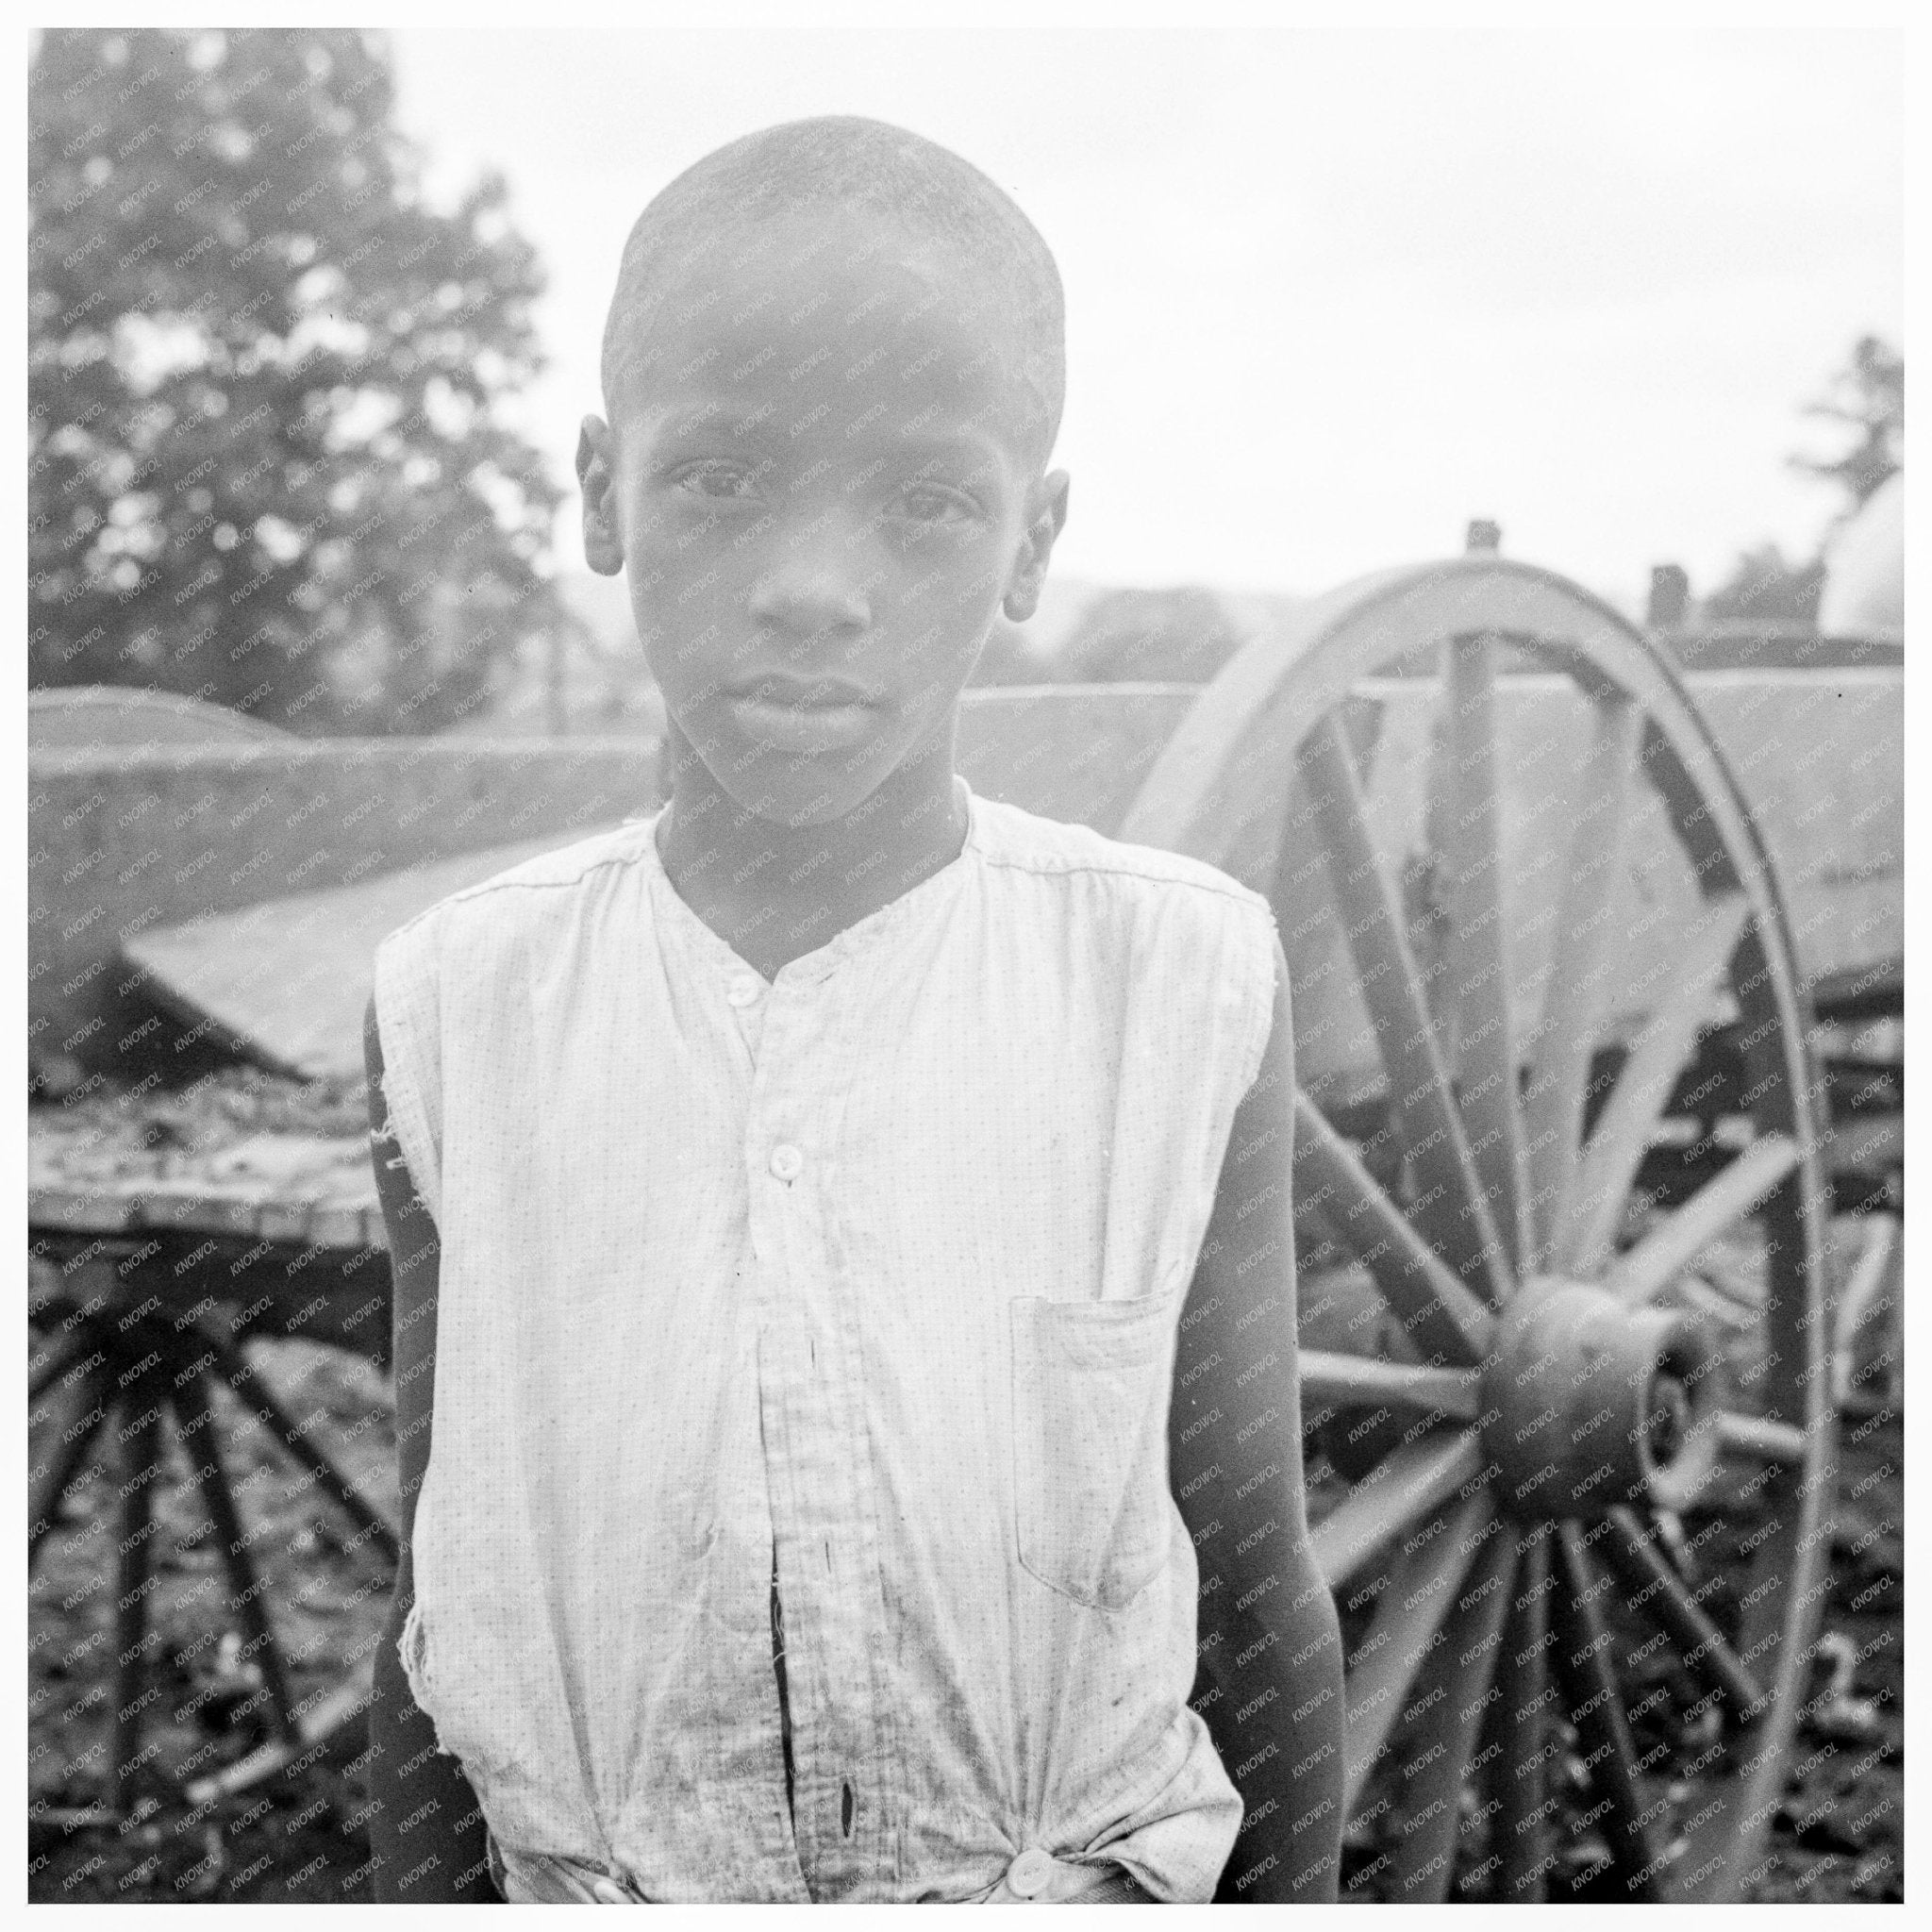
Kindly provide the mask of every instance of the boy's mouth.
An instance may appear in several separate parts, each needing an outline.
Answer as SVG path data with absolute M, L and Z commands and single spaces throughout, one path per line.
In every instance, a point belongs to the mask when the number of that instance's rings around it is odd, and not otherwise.
M 834 677 L 806 678 L 776 670 L 754 674 L 732 682 L 725 690 L 734 706 L 748 701 L 757 705 L 798 709 L 827 710 L 857 707 L 871 708 L 874 700 L 864 689 L 849 681 Z
M 739 679 L 726 689 L 731 713 L 745 735 L 778 749 L 803 753 L 855 749 L 874 736 L 880 726 L 876 703 L 862 688 L 840 678 L 803 678 L 773 671 Z

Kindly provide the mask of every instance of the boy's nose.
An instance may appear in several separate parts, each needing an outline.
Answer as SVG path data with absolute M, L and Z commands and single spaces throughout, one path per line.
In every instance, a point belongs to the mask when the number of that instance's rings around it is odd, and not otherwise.
M 814 635 L 845 628 L 866 629 L 871 622 L 870 600 L 853 558 L 850 562 L 821 544 L 802 545 L 761 574 L 754 584 L 749 603 L 750 616 L 770 628 Z

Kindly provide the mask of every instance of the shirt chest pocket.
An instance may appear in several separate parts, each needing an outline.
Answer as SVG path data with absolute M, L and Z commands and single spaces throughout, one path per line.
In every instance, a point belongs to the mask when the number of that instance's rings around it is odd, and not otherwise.
M 1166 1439 L 1174 1307 L 1165 1294 L 1117 1302 L 1065 1302 L 1022 1297 L 1012 1303 L 1015 1516 L 1020 1561 L 1038 1579 L 1083 1605 L 1110 1609 L 1123 1608 L 1164 1569 L 1171 1556 L 1175 1514 L 1168 1485 Z

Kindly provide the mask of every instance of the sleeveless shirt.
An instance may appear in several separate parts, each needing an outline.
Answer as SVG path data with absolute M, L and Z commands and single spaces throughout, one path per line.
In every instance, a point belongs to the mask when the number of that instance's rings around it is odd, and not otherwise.
M 1197 1563 L 1166 1473 L 1174 1340 L 1238 1104 L 1257 1075 L 1273 1021 L 1275 940 L 1268 902 L 1208 865 L 976 796 L 959 780 L 970 826 L 954 860 L 767 981 L 705 924 L 674 890 L 655 843 L 660 810 L 441 900 L 382 941 L 375 970 L 389 1114 L 441 1248 L 431 1451 L 413 1526 L 415 1597 L 399 1646 L 410 1685 L 507 1852 L 588 1863 L 654 1900 L 941 1902 L 991 1897 L 1018 1863 L 1122 1867 L 1161 1901 L 1210 1899 L 1242 1808 L 1191 1696 L 1195 1671 Z M 789 1801 L 770 1623 L 775 1557 L 794 1781 Z

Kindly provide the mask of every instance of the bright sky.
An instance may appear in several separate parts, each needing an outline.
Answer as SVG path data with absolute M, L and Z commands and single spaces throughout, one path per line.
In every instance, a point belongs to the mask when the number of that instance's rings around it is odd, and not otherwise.
M 1864 331 L 1902 340 L 1904 63 L 1897 34 L 1874 29 L 1671 32 L 1421 31 L 442 31 L 404 28 L 393 33 L 403 125 L 430 147 L 440 186 L 495 163 L 553 280 L 540 319 L 555 364 L 532 396 L 527 426 L 567 479 L 578 419 L 597 404 L 597 344 L 624 237 L 648 197 L 701 154 L 753 127 L 817 112 L 860 112 L 898 122 L 955 148 L 1011 191 L 1057 253 L 1069 300 L 1069 394 L 1058 460 L 1075 480 L 1056 571 L 1097 581 L 1318 591 L 1363 570 L 1457 551 L 1471 516 L 1500 520 L 1505 550 L 1639 604 L 1653 562 L 1677 560 L 1708 590 L 1742 547 L 1770 538 L 1808 554 L 1834 499 L 1787 468 L 1786 454 L 1820 434 L 1797 415 Z M 574 498 L 561 529 L 560 561 L 581 567 Z

